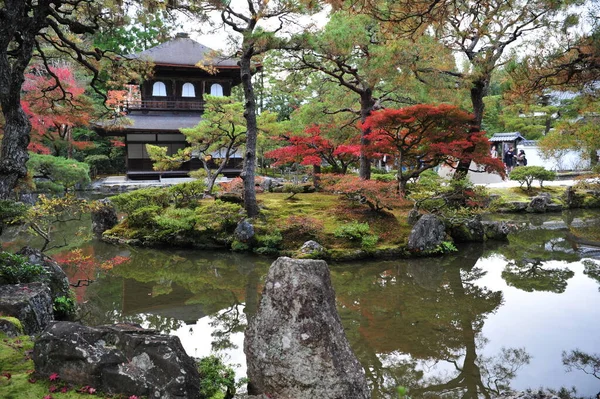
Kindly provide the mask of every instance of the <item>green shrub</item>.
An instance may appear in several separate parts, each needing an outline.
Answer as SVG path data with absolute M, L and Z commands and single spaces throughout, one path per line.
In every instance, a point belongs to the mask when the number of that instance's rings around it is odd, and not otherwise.
M 376 235 L 364 235 L 361 240 L 361 248 L 364 250 L 369 251 L 375 249 L 377 243 L 379 239 L 380 238 Z
M 159 228 L 168 232 L 176 233 L 188 231 L 192 231 L 196 223 L 196 214 L 194 210 L 190 209 L 182 209 L 169 208 L 165 212 L 154 217 L 154 222 L 157 226 Z
M 88 164 L 70 159 L 48 155 L 35 154 L 31 154 L 27 166 L 30 174 L 37 178 L 47 179 L 46 182 L 41 182 L 35 183 L 39 190 L 43 187 L 47 188 L 51 188 L 55 191 L 62 191 L 77 188 L 75 187 L 87 186 L 90 182 L 89 172 L 90 172 Z
M 25 204 L 8 200 L 0 200 L 0 233 L 1 233 L 3 225 L 12 223 L 17 221 L 26 214 L 28 208 Z
M 171 199 L 176 207 L 189 206 L 190 203 L 195 202 L 203 198 L 206 188 L 206 184 L 201 180 L 194 180 L 196 181 L 187 182 L 175 185 L 168 188 L 169 195 L 171 196 Z
M 16 284 L 33 282 L 44 278 L 47 273 L 43 266 L 29 263 L 26 257 L 8 252 L 0 252 L 0 285 L 7 284 Z
M 111 173 L 113 170 L 111 159 L 106 155 L 90 155 L 85 157 L 84 162 L 89 165 L 92 176 L 96 176 L 98 174 L 104 174 Z
M 198 369 L 200 376 L 200 399 L 209 399 L 219 397 L 233 397 L 236 392 L 236 388 L 235 373 L 233 369 L 225 364 L 219 357 L 212 355 L 200 359 L 198 362 Z
M 355 241 L 362 240 L 362 238 L 368 234 L 370 229 L 368 223 L 362 223 L 355 221 L 348 223 L 337 227 L 334 232 L 334 236 L 338 238 L 344 238 Z
M 130 214 L 127 219 L 129 226 L 134 227 L 151 227 L 155 225 L 155 219 L 163 209 L 159 206 L 155 205 L 149 205 L 137 209 Z
M 163 188 L 145 188 L 117 195 L 110 198 L 120 211 L 125 212 L 129 216 L 139 208 L 151 205 L 157 206 L 161 208 L 166 208 L 169 204 L 170 197 L 168 191 Z
M 283 238 L 279 230 L 275 229 L 275 230 L 268 234 L 258 235 L 256 237 L 257 243 L 257 247 L 254 251 L 260 254 L 273 254 L 277 253 L 283 241 Z
M 249 245 L 243 242 L 236 240 L 234 240 L 231 245 L 231 249 L 235 252 L 244 252 L 249 250 L 250 249 Z
M 59 296 L 54 299 L 53 303 L 53 307 L 55 319 L 60 320 L 71 320 L 76 313 L 76 302 L 72 296 Z
M 530 191 L 532 182 L 536 179 L 539 183 L 540 187 L 543 187 L 543 181 L 551 181 L 556 179 L 556 174 L 554 171 L 550 171 L 541 166 L 521 166 L 515 168 L 510 172 L 509 176 L 510 180 L 514 180 L 520 183 L 521 187 L 526 183 L 526 189 Z
M 235 228 L 240 221 L 246 216 L 245 212 L 241 206 L 237 204 L 217 200 L 207 205 L 201 206 L 195 209 L 196 215 L 196 229 L 203 231 L 227 231 Z
M 490 202 L 490 197 L 486 188 L 482 186 L 476 186 L 467 178 L 446 180 L 442 178 L 434 171 L 426 171 L 420 175 L 419 181 L 410 185 L 408 197 L 414 202 L 414 208 L 439 213 L 446 218 L 451 218 L 459 214 L 467 216 L 487 208 Z

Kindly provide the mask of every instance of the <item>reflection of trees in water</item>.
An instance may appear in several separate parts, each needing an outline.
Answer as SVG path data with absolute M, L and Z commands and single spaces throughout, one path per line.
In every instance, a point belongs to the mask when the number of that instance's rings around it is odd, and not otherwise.
M 475 282 L 485 274 L 481 269 L 473 267 L 482 253 L 470 246 L 451 258 L 380 263 L 358 269 L 336 268 L 332 273 L 343 323 L 354 351 L 365 368 L 368 380 L 373 390 L 373 398 L 394 398 L 396 386 L 407 386 L 411 397 L 453 397 L 476 398 L 504 388 L 520 366 L 528 362 L 529 356 L 521 349 L 507 349 L 493 358 L 484 358 L 476 354 L 482 341 L 481 330 L 487 315 L 495 311 L 502 302 L 502 293 L 477 286 Z M 451 370 L 435 375 L 424 371 L 426 366 L 447 364 Z
M 502 273 L 502 277 L 508 285 L 528 292 L 543 291 L 558 293 L 564 292 L 568 284 L 568 280 L 574 276 L 574 272 L 566 267 L 556 267 L 556 261 L 572 262 L 579 260 L 579 256 L 573 249 L 571 243 L 564 239 L 565 231 L 539 230 L 527 230 L 509 235 L 509 244 L 498 249 L 499 253 L 507 259 L 506 267 Z
M 576 349 L 569 352 L 563 351 L 562 354 L 562 362 L 568 372 L 575 370 L 580 371 L 594 377 L 600 381 L 600 354 L 592 354 L 584 352 L 578 349 Z
M 574 276 L 574 272 L 567 268 L 549 268 L 544 262 L 538 261 L 533 261 L 524 265 L 517 265 L 516 262 L 509 262 L 502 273 L 502 277 L 508 285 L 528 292 L 539 291 L 547 291 L 556 293 L 560 293 L 564 292 L 567 286 L 567 280 Z
M 176 252 L 139 249 L 132 249 L 130 262 L 116 267 L 88 288 L 86 305 L 88 314 L 85 321 L 92 325 L 105 324 L 124 321 L 142 324 L 166 333 L 181 327 L 185 321 L 192 322 L 206 315 L 211 317 L 210 324 L 213 328 L 213 348 L 217 350 L 234 347 L 230 340 L 231 334 L 243 331 L 246 324 L 246 315 L 255 313 L 257 305 L 261 278 L 266 272 L 269 262 L 261 258 L 253 258 L 236 254 L 216 254 L 180 251 Z M 163 316 L 173 308 L 182 309 L 184 320 Z M 130 309 L 131 314 L 124 314 L 123 308 Z M 127 302 L 134 301 L 135 306 Z
M 584 269 L 584 274 L 593 279 L 600 284 L 600 261 L 596 260 L 587 259 L 583 261 Z M 600 292 L 600 285 L 598 289 Z

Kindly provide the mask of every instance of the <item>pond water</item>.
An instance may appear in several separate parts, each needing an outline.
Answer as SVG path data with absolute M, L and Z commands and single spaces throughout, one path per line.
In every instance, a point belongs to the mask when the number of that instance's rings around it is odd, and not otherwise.
M 508 243 L 462 246 L 456 254 L 439 258 L 360 262 L 329 265 L 340 316 L 352 348 L 365 369 L 375 398 L 393 398 L 396 386 L 409 387 L 412 398 L 431 397 L 485 397 L 487 393 L 509 386 L 514 389 L 576 387 L 578 395 L 591 396 L 600 391 L 600 380 L 577 370 L 568 372 L 562 364 L 561 353 L 577 349 L 589 353 L 600 353 L 600 223 L 589 219 L 598 213 L 523 218 L 514 223 L 548 227 L 553 229 L 525 230 L 510 235 Z M 78 256 L 89 261 L 65 268 L 73 281 L 91 279 L 91 284 L 77 288 L 78 299 L 85 312 L 84 320 L 92 325 L 129 321 L 179 336 L 188 353 L 197 358 L 218 350 L 229 363 L 238 364 L 237 375 L 244 376 L 243 333 L 247 320 L 256 310 L 265 277 L 272 259 L 241 254 L 183 250 L 153 250 L 110 245 L 88 238 L 85 228 L 89 220 L 62 226 L 81 252 Z M 25 244 L 19 236 L 8 232 L 2 238 L 3 247 L 13 247 Z M 116 255 L 129 259 L 109 269 L 97 266 Z M 67 252 L 59 251 L 53 255 L 64 260 Z M 77 246 L 73 237 L 83 237 Z

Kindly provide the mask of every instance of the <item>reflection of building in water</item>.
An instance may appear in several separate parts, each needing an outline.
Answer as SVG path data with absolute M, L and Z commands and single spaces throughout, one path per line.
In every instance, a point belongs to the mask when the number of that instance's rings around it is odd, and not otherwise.
M 207 315 L 202 304 L 187 303 L 194 297 L 194 294 L 179 285 L 171 283 L 161 286 L 156 282 L 147 283 L 137 281 L 133 279 L 125 279 L 123 283 L 122 308 L 123 315 L 128 316 L 144 313 L 154 314 L 164 317 L 173 318 L 182 321 L 187 325 L 196 323 L 198 319 L 205 317 Z

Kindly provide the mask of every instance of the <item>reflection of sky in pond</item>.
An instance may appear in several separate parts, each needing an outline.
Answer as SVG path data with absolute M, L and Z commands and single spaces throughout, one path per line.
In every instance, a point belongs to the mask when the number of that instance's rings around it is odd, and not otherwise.
M 583 274 L 583 266 L 581 262 L 572 263 L 551 261 L 546 263 L 549 267 L 567 267 L 575 273 L 574 277 L 569 279 L 566 291 L 561 294 L 546 292 L 526 292 L 507 285 L 500 275 L 506 262 L 501 256 L 495 256 L 481 260 L 476 264 L 489 272 L 482 278 L 477 280 L 477 284 L 495 290 L 501 290 L 504 294 L 504 304 L 486 320 L 482 333 L 489 341 L 482 352 L 487 355 L 497 352 L 502 346 L 523 347 L 532 355 L 531 363 L 520 369 L 512 385 L 516 389 L 535 388 L 541 385 L 557 388 L 563 386 L 576 387 L 579 394 L 592 395 L 600 390 L 600 381 L 580 371 L 566 372 L 561 360 L 561 351 L 568 351 L 578 348 L 585 352 L 592 353 L 600 353 L 600 313 L 598 283 Z
M 179 337 L 187 353 L 191 356 L 201 358 L 211 354 L 211 343 L 212 339 L 211 334 L 214 328 L 210 326 L 212 317 L 204 317 L 193 324 L 184 326 L 171 333 Z M 245 356 L 243 352 L 243 344 L 244 336 L 243 332 L 231 334 L 230 339 L 233 344 L 237 346 L 237 349 L 226 349 L 218 351 L 218 355 L 222 357 L 226 364 L 234 366 L 237 378 L 245 377 L 246 373 L 246 365 Z
M 215 329 L 211 324 L 215 317 L 205 316 L 193 323 L 183 325 L 175 330 L 171 331 L 170 334 L 178 336 L 187 354 L 195 358 L 200 358 L 208 356 L 214 353 L 211 349 L 211 343 L 213 339 L 211 335 Z M 245 377 L 246 373 L 246 365 L 245 356 L 243 352 L 243 346 L 244 334 L 241 332 L 231 334 L 229 339 L 238 348 L 225 349 L 219 350 L 217 354 L 223 359 L 226 364 L 234 368 L 237 378 Z M 145 315 L 140 315 L 144 321 L 140 324 L 145 328 L 152 328 Z M 243 312 L 243 306 L 240 307 Z

